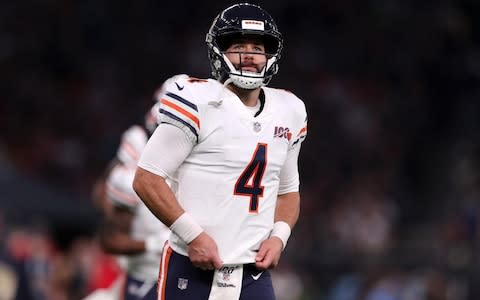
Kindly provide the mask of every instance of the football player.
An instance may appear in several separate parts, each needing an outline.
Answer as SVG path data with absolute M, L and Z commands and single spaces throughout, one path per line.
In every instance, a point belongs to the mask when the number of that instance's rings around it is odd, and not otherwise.
M 157 126 L 161 98 L 164 92 L 164 87 L 171 81 L 186 76 L 178 75 L 166 81 L 154 96 L 156 102 L 145 116 L 144 126 L 133 125 L 123 133 L 116 157 L 108 168 L 108 174 L 105 181 L 106 199 L 104 224 L 100 232 L 100 242 L 103 250 L 107 253 L 117 255 L 119 259 L 119 263 L 125 270 L 125 280 L 118 290 L 121 295 L 120 299 L 130 300 L 149 299 L 157 299 L 156 286 L 159 270 L 159 263 L 164 244 L 170 234 L 170 230 L 154 216 L 136 194 L 133 189 L 132 184 L 138 159 L 150 136 Z
M 214 79 L 182 78 L 167 86 L 160 107 L 160 124 L 148 142 L 140 158 L 134 181 L 134 189 L 148 207 L 172 232 L 163 252 L 159 278 L 158 299 L 255 299 L 270 300 L 275 298 L 269 270 L 278 264 L 292 229 L 298 218 L 300 205 L 298 159 L 301 144 L 307 133 L 307 116 L 304 103 L 291 92 L 266 86 L 277 71 L 283 44 L 282 37 L 273 18 L 261 7 L 243 2 L 227 8 L 215 18 L 206 36 L 209 58 Z M 171 187 L 165 182 L 172 179 Z
M 100 235 L 101 247 L 108 253 L 121 256 L 126 275 L 124 283 L 121 289 L 122 299 L 130 300 L 139 299 L 156 299 L 156 285 L 159 269 L 159 261 L 163 246 L 169 235 L 169 229 L 156 218 L 152 214 L 134 192 L 132 186 L 135 169 L 127 165 L 117 164 L 112 169 L 106 183 L 107 197 L 112 203 L 112 210 Z

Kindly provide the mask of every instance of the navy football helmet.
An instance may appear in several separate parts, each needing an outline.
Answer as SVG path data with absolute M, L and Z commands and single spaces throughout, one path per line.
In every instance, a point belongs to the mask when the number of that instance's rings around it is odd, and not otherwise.
M 241 3 L 229 7 L 222 11 L 214 20 L 206 36 L 206 41 L 208 48 L 208 55 L 212 71 L 212 75 L 217 79 L 223 82 L 229 79 L 238 87 L 246 89 L 254 89 L 268 84 L 274 74 L 278 73 L 278 64 L 283 46 L 283 40 L 275 22 L 271 16 L 263 9 L 259 6 L 247 3 Z M 243 36 L 252 36 L 261 37 L 264 43 L 267 59 L 266 65 L 260 73 L 237 70 L 225 55 L 225 51 L 231 44 L 234 39 Z

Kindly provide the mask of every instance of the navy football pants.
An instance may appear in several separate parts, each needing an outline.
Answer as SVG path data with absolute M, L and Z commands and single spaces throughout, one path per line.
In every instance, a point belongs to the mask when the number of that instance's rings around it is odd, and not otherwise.
M 193 266 L 188 257 L 181 255 L 166 247 L 164 251 L 169 251 L 164 255 L 165 261 L 160 270 L 160 274 L 167 272 L 164 282 L 159 282 L 158 300 L 207 300 L 212 286 L 214 271 L 206 271 Z M 260 271 L 252 264 L 248 264 L 243 266 L 243 276 L 240 300 L 275 300 L 271 277 L 268 271 Z

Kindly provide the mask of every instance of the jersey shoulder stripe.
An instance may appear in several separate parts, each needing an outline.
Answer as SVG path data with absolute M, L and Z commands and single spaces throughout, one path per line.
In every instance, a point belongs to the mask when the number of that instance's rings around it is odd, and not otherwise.
M 210 79 L 201 79 L 190 77 L 181 77 L 167 86 L 166 91 L 159 102 L 161 103 L 160 112 L 159 123 L 167 123 L 182 129 L 192 143 L 197 143 L 201 136 L 202 120 L 205 116 L 205 112 L 207 111 L 212 100 L 217 101 L 224 90 L 224 86 L 216 80 Z
M 167 92 L 166 95 L 190 107 L 194 110 L 198 112 L 198 110 L 197 106 L 193 103 L 185 99 L 180 96 L 170 92 Z
M 160 113 L 167 117 L 167 118 L 171 120 L 165 122 L 165 119 L 160 122 L 165 123 L 174 123 L 174 125 L 176 125 L 181 124 L 180 128 L 184 127 L 188 128 L 190 132 L 194 135 L 196 141 L 198 138 L 198 133 L 196 129 L 191 125 L 187 122 L 185 121 L 181 118 L 170 112 L 163 109 L 160 109 Z
M 297 136 L 297 138 L 301 139 L 306 137 L 307 133 L 307 125 L 305 125 L 300 131 Z
M 297 135 L 296 140 L 292 143 L 292 147 L 293 146 L 304 141 L 307 135 L 307 125 L 305 125 L 300 131 Z
M 196 127 L 200 127 L 200 123 L 198 117 L 187 110 L 186 110 L 180 106 L 166 99 L 162 99 L 161 102 L 163 104 L 171 108 L 178 113 L 179 113 L 188 118 L 192 121 L 198 126 Z
M 160 123 L 168 123 L 176 126 L 180 128 L 193 140 L 198 140 L 198 134 L 200 127 L 199 111 L 197 105 L 181 96 L 175 93 L 167 92 L 160 101 L 161 105 L 159 110 L 160 114 Z

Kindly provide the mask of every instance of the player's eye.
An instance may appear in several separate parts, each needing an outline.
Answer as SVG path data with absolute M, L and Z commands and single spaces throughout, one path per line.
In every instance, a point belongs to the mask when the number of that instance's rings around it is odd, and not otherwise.
M 254 46 L 254 48 L 253 48 L 255 52 L 262 52 L 263 53 L 264 52 L 264 48 L 260 46 Z
M 234 44 L 233 49 L 237 50 L 241 50 L 245 49 L 245 46 L 240 44 L 236 45 L 235 46 Z

